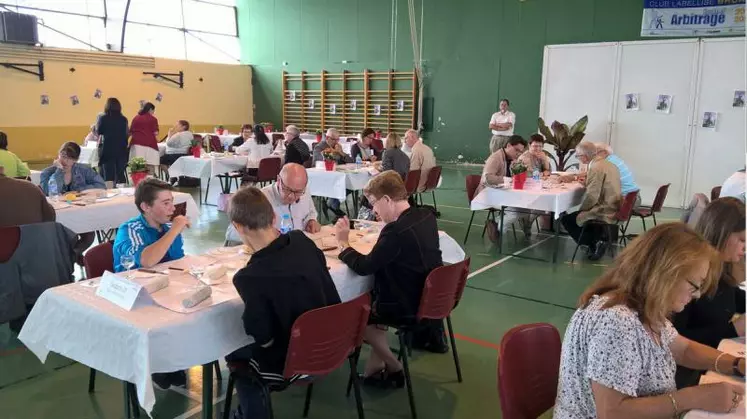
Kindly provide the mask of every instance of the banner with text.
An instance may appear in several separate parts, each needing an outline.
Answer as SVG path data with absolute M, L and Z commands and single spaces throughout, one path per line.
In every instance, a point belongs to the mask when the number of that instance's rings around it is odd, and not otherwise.
M 641 37 L 661 37 L 683 36 L 696 37 L 722 35 L 745 35 L 745 0 L 644 0 L 644 7 L 641 31 Z

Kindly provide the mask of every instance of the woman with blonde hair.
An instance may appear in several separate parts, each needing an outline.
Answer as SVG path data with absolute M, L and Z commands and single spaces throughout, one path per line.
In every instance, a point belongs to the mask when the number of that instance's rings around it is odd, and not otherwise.
M 673 325 L 682 336 L 705 345 L 716 348 L 721 340 L 745 336 L 745 292 L 739 289 L 738 284 L 744 281 L 745 231 L 745 204 L 737 198 L 728 197 L 716 199 L 707 206 L 695 227 L 695 231 L 701 234 L 721 255 L 723 263 L 722 272 L 712 296 L 700 298 L 689 303 L 684 310 L 673 317 Z M 690 369 L 679 367 L 677 373 L 677 383 L 680 388 L 697 384 L 702 371 L 694 372 Z
M 375 167 L 380 171 L 394 170 L 396 172 L 405 180 L 410 168 L 410 158 L 401 150 L 402 142 L 398 134 L 392 132 L 387 135 L 384 145 L 385 145 L 385 149 L 383 153 L 381 162 L 376 162 Z
M 706 240 L 682 223 L 669 223 L 655 227 L 629 245 L 602 276 L 584 292 L 566 330 L 561 357 L 559 384 L 553 418 L 635 418 L 640 419 L 671 418 L 691 409 L 722 413 L 735 411 L 743 399 L 744 387 L 726 383 L 706 384 L 680 390 L 675 389 L 675 370 L 677 364 L 699 370 L 711 369 L 743 376 L 745 369 L 744 358 L 737 358 L 680 336 L 667 318 L 673 313 L 680 312 L 691 300 L 714 291 L 721 269 L 720 255 Z

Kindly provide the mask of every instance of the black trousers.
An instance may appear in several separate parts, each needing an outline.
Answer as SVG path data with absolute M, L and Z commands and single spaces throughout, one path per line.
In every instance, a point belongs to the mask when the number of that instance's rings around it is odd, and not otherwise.
M 604 238 L 604 227 L 592 224 L 586 226 L 583 237 L 581 235 L 582 227 L 577 224 L 577 218 L 580 212 L 575 212 L 573 213 L 567 214 L 561 218 L 561 222 L 566 230 L 576 243 L 582 245 L 591 246 Z
M 164 155 L 160 157 L 160 164 L 169 166 L 173 164 L 175 161 L 181 157 L 188 156 L 188 154 L 164 154 Z
M 105 181 L 112 181 L 115 185 L 121 183 L 127 183 L 126 168 L 129 156 L 126 152 L 125 154 L 102 160 L 99 165 L 101 174 Z
M 269 407 L 266 402 L 263 388 L 257 380 L 237 374 L 234 381 L 239 400 L 238 410 L 234 411 L 233 419 L 265 419 L 269 417 Z M 252 351 L 251 346 L 245 346 L 237 350 L 225 357 L 226 361 L 244 361 L 252 359 Z

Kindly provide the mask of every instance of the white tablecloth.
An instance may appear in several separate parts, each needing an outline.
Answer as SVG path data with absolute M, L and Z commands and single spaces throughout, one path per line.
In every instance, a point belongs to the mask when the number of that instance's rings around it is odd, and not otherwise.
M 56 221 L 62 224 L 76 233 L 83 233 L 118 228 L 122 223 L 139 214 L 134 202 L 134 195 L 119 195 L 108 201 L 85 206 L 79 206 L 73 205 L 67 208 L 56 210 Z M 199 220 L 200 211 L 190 194 L 178 192 L 173 192 L 175 203 L 187 202 L 187 215 L 194 224 Z
M 359 169 L 356 173 L 336 171 L 327 171 L 322 168 L 307 168 L 308 180 L 307 189 L 312 196 L 316 196 L 327 197 L 342 200 L 346 200 L 346 190 L 362 190 L 372 176 L 370 169 L 366 168 Z M 339 168 L 348 168 L 348 165 L 344 165 Z
M 575 183 L 569 183 L 560 188 L 550 189 L 528 189 L 520 190 L 488 187 L 483 190 L 471 201 L 471 210 L 482 210 L 492 208 L 500 209 L 502 206 L 520 208 L 541 211 L 550 211 L 555 213 L 555 218 L 559 218 L 561 214 L 581 204 L 585 190 L 581 184 Z
M 744 419 L 745 405 L 743 400 L 741 405 L 733 413 L 721 414 L 710 413 L 700 410 L 692 410 L 685 415 L 683 419 Z M 745 357 L 745 338 L 733 338 L 735 339 L 722 340 L 717 349 L 738 357 Z M 738 385 L 745 386 L 745 379 L 720 374 L 713 371 L 709 371 L 701 377 L 700 384 L 726 382 Z
M 155 403 L 155 397 L 150 376 L 155 372 L 166 372 L 180 370 L 212 362 L 253 341 L 245 334 L 241 319 L 244 305 L 237 293 L 232 300 L 189 314 L 173 312 L 149 302 L 139 303 L 129 312 L 95 295 L 95 289 L 76 283 L 47 290 L 39 297 L 18 338 L 44 363 L 49 352 L 53 351 L 118 379 L 134 383 L 141 406 L 150 413 Z M 342 300 L 347 302 L 372 288 L 372 277 L 360 277 L 334 257 L 327 257 L 331 275 Z M 454 240 L 444 233 L 439 233 L 444 261 L 455 262 L 463 260 L 464 252 Z M 373 241 L 352 244 L 362 252 L 370 251 Z M 190 265 L 188 260 L 173 261 L 181 267 Z
M 40 181 L 41 171 L 37 170 L 30 170 L 30 176 L 31 182 L 35 184 L 36 185 L 40 185 Z
M 178 158 L 169 169 L 169 176 L 172 177 L 186 176 L 195 178 L 208 179 L 217 175 L 239 170 L 245 168 L 247 164 L 248 157 L 236 155 L 222 156 L 214 157 L 206 154 L 198 159 L 191 156 L 186 156 Z
M 90 143 L 92 144 L 81 147 L 81 152 L 77 163 L 85 164 L 93 168 L 97 168 L 99 162 L 97 145 L 96 143 Z

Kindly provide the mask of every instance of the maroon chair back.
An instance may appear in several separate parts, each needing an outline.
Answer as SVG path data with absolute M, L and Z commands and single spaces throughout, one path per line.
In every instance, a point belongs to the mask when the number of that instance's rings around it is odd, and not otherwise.
M 89 279 L 100 277 L 107 270 L 111 272 L 114 272 L 113 259 L 113 244 L 111 241 L 107 241 L 96 246 L 87 251 L 83 257 L 86 276 Z
M 615 215 L 615 219 L 619 222 L 623 222 L 628 221 L 632 214 L 634 207 L 636 199 L 639 193 L 639 191 L 628 192 L 624 198 L 616 214 Z
M 722 187 L 721 186 L 717 186 L 713 188 L 712 189 L 710 195 L 710 200 L 712 201 L 718 199 L 720 195 Z
M 284 135 L 281 133 L 273 133 L 272 136 L 272 140 L 273 150 L 277 145 L 278 141 L 283 141 L 284 139 Z
M 429 170 L 424 187 L 424 192 L 430 191 L 436 188 L 438 185 L 439 180 L 441 176 L 442 168 L 441 166 L 435 166 Z
M 184 203 L 182 203 L 174 204 L 174 212 L 171 217 L 171 220 L 178 216 L 186 216 L 187 209 L 187 205 L 185 201 Z
M 12 226 L 10 227 L 4 227 L 0 228 L 0 263 L 5 263 L 10 260 L 17 248 L 20 242 L 20 226 Z
M 468 279 L 469 273 L 469 269 L 471 260 L 472 259 L 468 257 L 462 262 L 463 266 L 463 271 L 462 276 L 458 285 L 456 300 L 454 307 L 456 308 L 461 300 Z
M 223 145 L 221 139 L 216 135 L 206 135 L 209 139 L 210 147 L 212 151 L 223 151 Z
M 469 264 L 470 259 L 468 258 L 460 262 L 454 264 L 442 266 L 435 269 L 427 276 L 424 287 L 417 315 L 418 321 L 425 319 L 443 319 L 450 315 L 462 293 L 467 278 L 464 274 L 465 266 Z
M 373 139 L 371 145 L 371 147 L 377 151 L 377 152 L 381 152 L 384 148 L 384 145 L 383 140 L 379 139 Z
M 668 193 L 668 190 L 671 184 L 667 184 L 659 187 L 651 208 L 652 213 L 661 211 L 665 200 Z
M 421 172 L 420 170 L 410 170 L 405 180 L 405 186 L 407 193 L 408 197 L 416 193 L 419 185 L 420 180 Z
M 369 294 L 364 294 L 351 301 L 308 311 L 297 318 L 292 327 L 284 371 L 284 377 L 289 378 L 297 374 L 305 374 L 317 376 L 323 376 L 337 369 L 356 349 L 362 345 L 364 333 L 371 311 Z
M 281 169 L 281 159 L 278 157 L 268 157 L 260 160 L 258 168 L 257 177 L 257 182 L 271 182 L 275 180 L 279 174 Z
M 501 340 L 498 361 L 498 389 L 503 419 L 522 419 L 537 418 L 554 406 L 557 392 L 561 351 L 561 342 L 559 332 L 553 325 L 545 323 L 536 323 L 517 326 L 508 331 Z
M 481 175 L 467 175 L 465 181 L 468 200 L 468 204 L 470 204 L 474 198 L 476 191 L 480 184 L 481 180 Z

